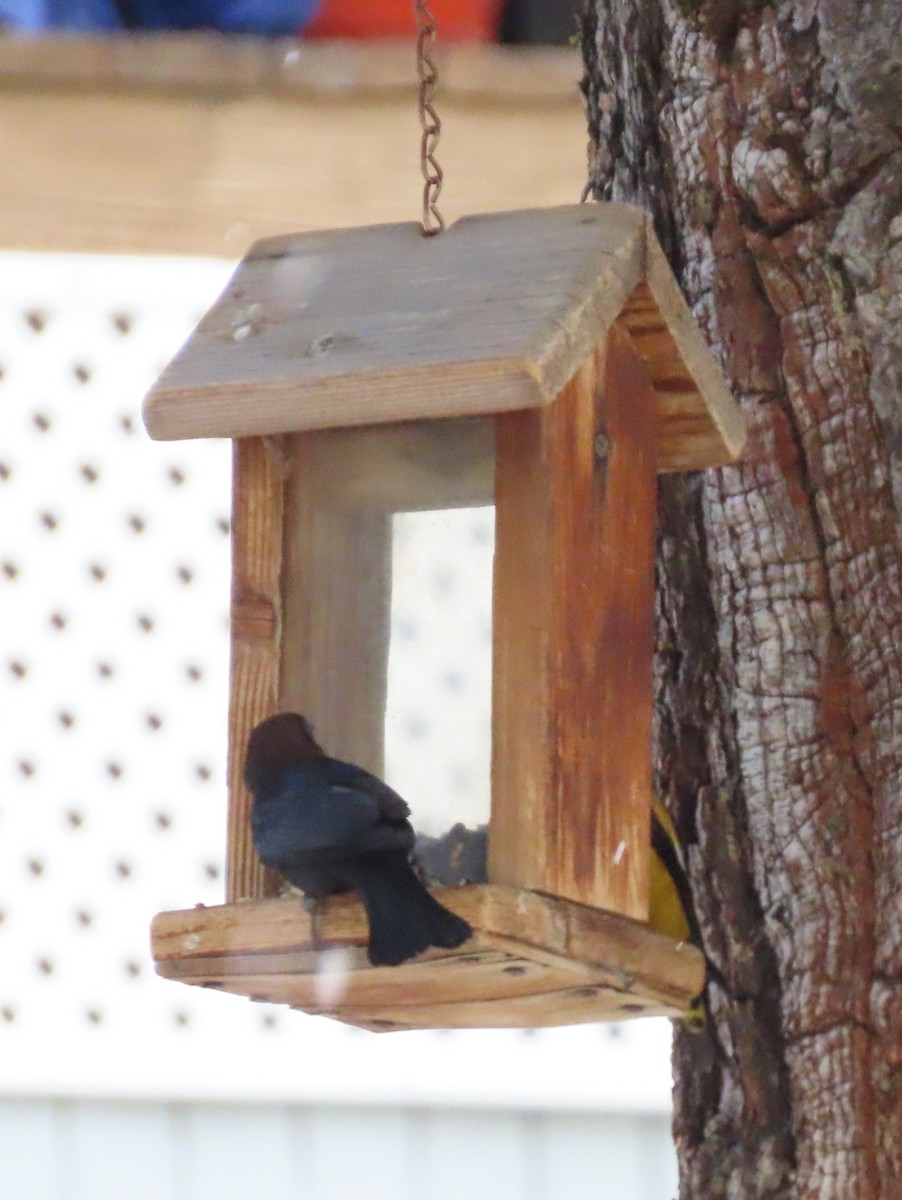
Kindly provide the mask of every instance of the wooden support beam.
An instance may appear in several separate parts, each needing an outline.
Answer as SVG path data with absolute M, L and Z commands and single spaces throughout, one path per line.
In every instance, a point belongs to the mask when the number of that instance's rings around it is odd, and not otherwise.
M 650 824 L 655 482 L 655 397 L 646 368 L 626 332 L 616 325 L 609 330 L 604 351 L 585 363 L 552 406 L 498 416 L 496 428 L 496 536 L 494 620 L 492 812 L 489 847 L 489 881 L 548 893 L 646 920 L 648 909 L 648 852 Z
M 490 416 L 411 421 L 321 431 L 317 435 L 317 460 L 331 468 L 318 471 L 317 488 L 322 502 L 338 509 L 367 509 L 395 513 L 485 506 L 494 504 L 494 419 Z
M 283 613 L 279 706 L 282 711 L 300 711 L 314 722 L 319 741 L 330 754 L 350 760 L 379 775 L 383 770 L 391 596 L 392 512 L 362 503 L 354 506 L 334 502 L 343 467 L 341 437 L 309 433 L 290 438 L 282 587 Z
M 260 437 L 235 440 L 233 458 L 231 642 L 226 893 L 229 902 L 271 894 L 277 886 L 276 876 L 262 867 L 253 850 L 249 820 L 251 798 L 243 784 L 244 756 L 251 727 L 276 710 L 279 688 L 281 614 L 280 579 L 282 558 L 283 484 L 278 464 Z

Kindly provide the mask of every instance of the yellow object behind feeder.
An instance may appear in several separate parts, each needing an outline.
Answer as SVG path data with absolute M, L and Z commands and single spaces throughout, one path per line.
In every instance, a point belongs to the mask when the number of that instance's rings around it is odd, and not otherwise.
M 657 931 L 678 940 L 694 941 L 687 879 L 675 830 L 669 815 L 659 800 L 655 797 L 652 803 L 651 856 L 649 879 L 649 926 Z

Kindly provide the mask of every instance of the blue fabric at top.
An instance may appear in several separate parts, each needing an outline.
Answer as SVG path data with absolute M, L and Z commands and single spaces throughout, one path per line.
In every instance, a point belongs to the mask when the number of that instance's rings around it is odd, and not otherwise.
M 207 28 L 223 32 L 271 35 L 296 34 L 310 20 L 320 0 L 0 0 L 0 23 L 15 32 L 35 34 L 55 30 L 74 32 L 113 32 L 129 28 L 154 31 Z

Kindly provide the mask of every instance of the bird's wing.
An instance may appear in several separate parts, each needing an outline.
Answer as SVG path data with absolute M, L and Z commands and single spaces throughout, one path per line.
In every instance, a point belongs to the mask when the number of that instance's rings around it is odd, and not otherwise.
M 276 867 L 297 855 L 340 847 L 364 835 L 378 824 L 380 817 L 379 807 L 373 799 L 358 791 L 336 783 L 327 783 L 301 789 L 291 786 L 275 797 L 253 806 L 252 819 L 255 846 L 262 863 Z
M 393 824 L 406 824 L 410 816 L 410 808 L 401 796 L 379 778 L 360 767 L 333 759 L 331 763 L 334 771 L 333 778 L 335 782 L 367 795 L 378 807 L 381 819 Z

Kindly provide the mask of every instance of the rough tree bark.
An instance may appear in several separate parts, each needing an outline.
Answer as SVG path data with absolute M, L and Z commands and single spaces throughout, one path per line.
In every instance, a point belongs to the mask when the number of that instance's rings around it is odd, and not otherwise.
M 657 773 L 685 844 L 707 954 L 714 967 L 707 1032 L 675 1038 L 675 1126 L 683 1199 L 899 1200 L 902 1195 L 902 303 L 902 4 L 897 0 L 586 0 L 582 20 L 590 137 L 590 188 L 597 199 L 627 199 L 648 207 L 690 302 L 742 402 L 751 431 L 740 467 L 664 485 L 660 509 Z

